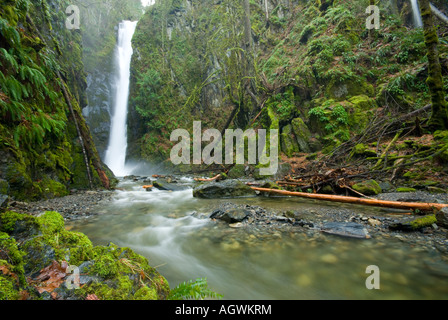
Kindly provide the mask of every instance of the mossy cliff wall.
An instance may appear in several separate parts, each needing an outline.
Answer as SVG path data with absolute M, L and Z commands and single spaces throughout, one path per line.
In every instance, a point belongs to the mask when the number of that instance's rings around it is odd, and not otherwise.
M 375 117 L 389 117 L 413 111 L 430 103 L 430 94 L 425 81 L 428 75 L 425 43 L 422 30 L 413 28 L 409 3 L 402 0 L 379 2 L 381 28 L 373 34 L 366 26 L 368 0 L 356 1 L 337 0 L 329 1 L 250 1 L 251 45 L 248 49 L 244 39 L 246 12 L 241 1 L 200 1 L 176 0 L 172 1 L 156 1 L 139 22 L 133 42 L 135 52 L 132 65 L 129 129 L 130 156 L 141 157 L 151 160 L 167 160 L 172 144 L 169 140 L 172 129 L 183 128 L 191 130 L 193 120 L 203 122 L 203 128 L 224 129 L 230 118 L 230 127 L 278 128 L 280 132 L 282 152 L 289 156 L 302 152 L 331 151 L 337 146 L 363 131 Z M 443 74 L 447 78 L 447 45 L 439 47 Z M 446 27 L 440 26 L 439 33 L 442 43 L 446 43 Z
M 71 188 L 107 187 L 112 176 L 108 169 L 103 167 L 88 127 L 80 111 L 87 101 L 85 93 L 86 77 L 82 60 L 82 36 L 79 30 L 66 28 L 66 8 L 70 5 L 69 1 L 57 0 L 45 1 L 9 0 L 0 4 L 0 82 L 1 86 L 0 97 L 1 110 L 0 117 L 0 179 L 6 184 L 8 193 L 17 199 L 28 200 L 66 195 Z

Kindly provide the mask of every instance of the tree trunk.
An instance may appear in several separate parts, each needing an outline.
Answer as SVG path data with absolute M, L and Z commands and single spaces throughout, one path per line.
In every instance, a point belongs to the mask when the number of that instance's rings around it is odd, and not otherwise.
M 250 13 L 250 1 L 248 0 L 244 0 L 244 6 L 245 18 L 244 16 L 245 24 L 245 28 L 244 32 L 245 38 L 245 49 L 246 51 L 250 51 L 252 46 L 251 42 L 252 42 L 251 28 Z
M 445 95 L 441 67 L 439 59 L 439 55 L 438 46 L 439 42 L 436 28 L 434 23 L 429 0 L 419 0 L 419 4 L 423 23 L 425 43 L 427 48 L 428 66 L 428 71 L 429 75 L 427 81 L 431 95 L 432 105 L 432 115 L 429 124 L 430 130 L 443 130 L 448 128 L 448 110 L 447 103 L 445 99 Z

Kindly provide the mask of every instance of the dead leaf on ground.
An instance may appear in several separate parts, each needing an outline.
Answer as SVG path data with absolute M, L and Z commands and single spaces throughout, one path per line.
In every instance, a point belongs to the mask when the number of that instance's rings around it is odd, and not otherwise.
M 40 275 L 33 279 L 35 286 L 39 293 L 42 293 L 46 291 L 50 293 L 61 285 L 65 278 L 67 274 L 66 272 L 68 264 L 65 260 L 60 265 L 58 261 L 53 261 L 52 264 L 46 267 L 40 271 Z

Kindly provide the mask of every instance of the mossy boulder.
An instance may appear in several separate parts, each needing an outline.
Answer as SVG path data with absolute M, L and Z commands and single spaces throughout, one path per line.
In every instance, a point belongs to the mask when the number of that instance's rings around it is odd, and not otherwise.
M 292 127 L 290 124 L 282 128 L 282 131 L 280 139 L 281 139 L 281 148 L 284 154 L 285 153 L 288 157 L 292 157 L 294 153 L 299 152 L 299 146 L 297 142 L 293 133 Z
M 377 155 L 376 151 L 371 149 L 366 145 L 361 143 L 362 144 L 357 144 L 353 149 L 351 154 L 356 157 L 376 157 Z
M 422 229 L 426 227 L 429 227 L 437 223 L 437 220 L 435 215 L 429 215 L 421 217 L 418 218 L 403 222 L 399 222 L 391 224 L 389 227 L 391 230 L 410 231 L 416 231 Z
M 374 96 L 374 90 L 373 86 L 369 84 L 365 81 L 357 78 L 340 80 L 339 78 L 334 78 L 336 79 L 331 80 L 326 89 L 326 93 L 329 98 L 334 100 L 341 101 L 346 100 L 352 97 L 360 95 Z
M 241 178 L 242 177 L 246 175 L 246 166 L 243 164 L 237 164 L 231 168 L 228 173 L 228 178 L 233 179 Z
M 193 189 L 193 196 L 199 198 L 213 199 L 220 198 L 229 198 L 248 197 L 252 197 L 256 196 L 255 191 L 245 184 L 237 180 L 228 179 L 223 181 L 216 181 L 208 182 L 201 184 L 197 186 Z
M 309 153 L 311 152 L 311 147 L 310 149 L 309 143 L 312 137 L 309 129 L 305 123 L 302 118 L 296 118 L 291 121 L 292 129 L 292 130 L 295 136 L 299 149 L 300 152 Z
M 154 268 L 150 266 L 147 259 L 128 248 L 122 248 L 112 244 L 105 246 L 94 246 L 86 235 L 76 232 L 70 232 L 65 229 L 64 220 L 58 212 L 47 212 L 38 217 L 12 212 L 4 212 L 0 217 L 0 299 L 18 299 L 23 292 L 27 293 L 29 299 L 50 299 L 55 296 L 61 299 L 69 299 L 84 300 L 88 295 L 93 295 L 102 300 L 166 299 L 170 292 L 169 283 Z M 82 268 L 81 288 L 68 288 L 66 282 L 70 273 L 54 287 L 39 286 L 39 276 L 43 270 L 57 261 L 57 265 L 65 261 L 70 265 Z M 28 230 L 35 230 L 32 234 Z M 21 239 L 16 242 L 16 237 Z
M 368 181 L 363 181 L 356 184 L 352 186 L 353 189 L 367 196 L 376 195 L 381 194 L 382 190 L 379 184 L 374 180 L 366 180 Z
M 349 109 L 349 116 L 350 128 L 356 132 L 360 132 L 367 127 L 372 120 L 374 116 L 375 110 L 378 108 L 375 100 L 364 94 L 352 97 L 348 100 L 352 105 Z

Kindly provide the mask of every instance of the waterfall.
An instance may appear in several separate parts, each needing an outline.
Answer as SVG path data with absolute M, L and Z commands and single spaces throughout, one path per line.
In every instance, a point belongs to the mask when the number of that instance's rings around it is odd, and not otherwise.
M 414 20 L 414 26 L 418 28 L 423 26 L 422 19 L 420 13 L 418 2 L 418 0 L 411 0 L 413 14 Z
M 136 28 L 137 22 L 124 21 L 119 24 L 118 41 L 116 51 L 117 75 L 115 81 L 116 90 L 114 108 L 111 120 L 111 124 L 109 142 L 105 157 L 105 162 L 116 176 L 123 176 L 127 174 L 125 163 L 126 162 L 127 140 L 127 124 L 128 104 L 130 77 L 130 65 L 133 52 L 131 41 Z

